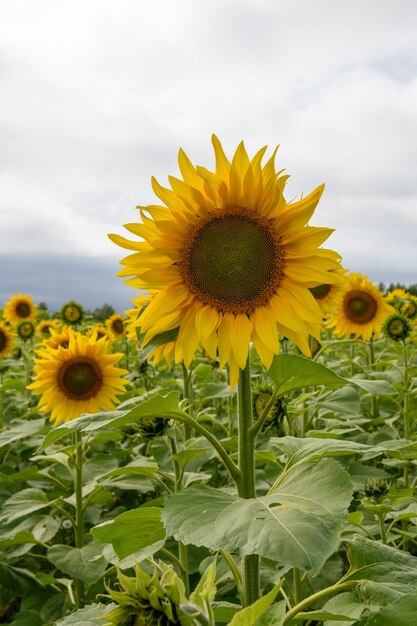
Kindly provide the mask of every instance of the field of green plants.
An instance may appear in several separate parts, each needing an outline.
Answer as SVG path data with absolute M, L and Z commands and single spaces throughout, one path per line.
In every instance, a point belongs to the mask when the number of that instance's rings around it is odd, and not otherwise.
M 417 532 L 416 347 L 409 335 L 396 341 L 384 332 L 368 340 L 357 338 L 338 338 L 323 328 L 321 344 L 312 341 L 312 358 L 306 358 L 288 339 L 280 337 L 280 352 L 267 372 L 253 349 L 238 386 L 231 389 L 228 369 L 199 349 L 189 368 L 165 358 L 156 365 L 147 359 L 151 346 L 143 347 L 125 333 L 100 340 L 96 329 L 91 337 L 121 356 L 117 366 L 127 371 L 125 387 L 114 410 L 96 411 L 53 425 L 35 390 L 27 388 L 44 361 L 45 340 L 38 333 L 29 339 L 16 336 L 8 354 L 2 354 L 0 376 L 0 623 L 15 626 L 79 626 L 178 624 L 250 626 L 314 625 L 397 626 L 417 624 Z M 91 324 L 87 316 L 76 331 L 88 334 Z M 160 346 L 170 339 L 169 333 L 158 339 Z M 55 327 L 48 339 L 63 331 Z

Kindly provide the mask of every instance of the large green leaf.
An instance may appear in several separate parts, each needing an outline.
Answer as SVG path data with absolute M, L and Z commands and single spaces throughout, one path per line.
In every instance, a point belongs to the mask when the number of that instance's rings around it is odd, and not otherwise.
M 26 591 L 30 591 L 36 588 L 43 587 L 31 571 L 24 569 L 11 566 L 5 563 L 0 563 L 0 585 L 7 589 L 12 589 L 15 593 L 17 592 L 21 593 Z
M 100 544 L 92 543 L 81 548 L 77 548 L 65 545 L 55 545 L 49 548 L 47 555 L 51 563 L 56 567 L 73 578 L 76 578 L 88 584 L 92 584 L 100 579 L 106 570 L 107 564 L 102 555 L 102 549 Z
M 159 469 L 158 464 L 154 460 L 147 457 L 140 456 L 125 466 L 114 469 L 106 473 L 104 473 L 100 476 L 100 480 L 115 476 L 124 476 L 128 475 L 139 476 L 145 476 L 152 477 L 156 475 Z
M 40 449 L 42 449 L 74 431 L 91 432 L 106 428 L 122 428 L 131 424 L 144 417 L 150 417 L 183 418 L 187 415 L 179 408 L 179 393 L 174 391 L 162 392 L 158 390 L 154 390 L 146 393 L 136 399 L 137 405 L 132 409 L 120 410 L 108 412 L 102 412 L 94 414 L 85 414 L 74 420 L 60 425 L 52 430 L 45 438 Z
M 28 488 L 14 494 L 6 501 L 0 513 L 0 523 L 4 523 L 7 524 L 31 513 L 49 506 L 58 500 L 49 501 L 43 490 L 35 488 Z
M 348 475 L 338 463 L 330 459 L 322 459 L 317 462 L 304 464 L 288 473 L 271 495 L 246 500 L 220 490 L 201 485 L 189 488 L 167 497 L 162 519 L 169 534 L 184 542 L 215 549 L 221 548 L 241 554 L 258 554 L 287 566 L 298 567 L 316 574 L 338 545 L 340 534 L 351 498 L 352 487 Z
M 417 608 L 417 593 L 413 592 L 405 595 L 395 601 L 390 605 L 381 607 L 376 614 L 368 618 L 355 623 L 359 626 L 412 626 L 416 624 Z
M 0 432 L 0 447 L 11 444 L 18 441 L 35 434 L 38 433 L 45 428 L 45 422 L 44 417 L 40 419 L 32 420 L 20 420 L 16 419 L 11 422 L 9 427 L 4 429 Z
M 338 375 L 332 370 L 325 366 L 310 359 L 296 355 L 282 354 L 274 357 L 272 364 L 268 372 L 278 391 L 282 394 L 298 389 L 319 385 L 323 385 L 327 387 L 340 387 L 347 384 L 353 384 L 369 392 L 381 395 L 395 393 L 395 389 L 389 382 L 382 380 L 366 380 L 358 378 L 348 379 Z
M 149 548 L 147 556 L 151 555 L 164 545 L 166 534 L 161 519 L 161 509 L 157 507 L 144 507 L 122 513 L 113 520 L 105 522 L 92 528 L 92 535 L 102 543 L 111 543 L 118 557 L 122 559 L 136 552 Z
M 347 545 L 350 568 L 343 580 L 361 580 L 361 593 L 376 603 L 386 604 L 391 602 L 413 589 L 417 589 L 417 558 L 408 553 L 366 538 L 358 534 L 351 539 L 344 541 Z
M 341 456 L 345 455 L 363 453 L 374 449 L 370 446 L 347 440 L 343 440 L 313 437 L 315 438 L 299 438 L 286 436 L 281 438 L 272 437 L 270 440 L 271 445 L 285 455 L 287 466 L 292 466 L 297 464 L 331 456 Z

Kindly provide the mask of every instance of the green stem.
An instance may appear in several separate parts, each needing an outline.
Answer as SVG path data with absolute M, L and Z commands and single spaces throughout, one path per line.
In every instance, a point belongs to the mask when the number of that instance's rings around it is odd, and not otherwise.
M 294 599 L 296 604 L 300 603 L 302 600 L 302 585 L 301 572 L 299 568 L 294 568 L 293 571 Z
M 191 373 L 182 361 L 181 366 L 182 366 L 183 384 L 183 391 L 184 397 L 187 401 L 188 406 L 188 410 L 192 416 L 192 394 Z M 184 426 L 184 437 L 186 441 L 192 437 L 192 429 L 189 424 L 185 423 Z
M 382 515 L 378 515 L 378 521 L 380 532 L 381 541 L 384 545 L 385 544 L 387 543 L 386 538 L 386 536 L 384 524 L 384 516 Z
M 178 541 L 178 545 L 179 561 L 181 565 L 181 575 L 183 583 L 184 583 L 186 596 L 188 597 L 190 593 L 190 588 L 188 570 L 188 547 L 180 541 Z M 182 489 L 183 470 L 180 464 L 173 458 L 173 463 L 175 478 L 175 491 L 177 492 Z M 177 443 L 175 437 L 168 437 L 173 457 L 178 452 Z
M 378 402 L 378 396 L 372 394 L 371 403 L 371 417 L 374 418 L 378 417 L 379 413 Z M 375 358 L 374 343 L 372 336 L 369 342 L 369 366 L 374 369 L 375 362 Z
M 404 438 L 407 439 L 410 437 L 409 407 L 409 396 L 408 392 L 409 382 L 409 375 L 408 350 L 406 342 L 404 340 L 403 358 L 404 356 L 404 371 L 403 384 L 404 388 L 403 391 L 404 395 L 403 400 L 403 416 Z M 406 462 L 403 470 L 404 486 L 407 487 L 409 486 L 409 466 L 408 462 Z
M 251 381 L 249 356 L 245 368 L 239 372 L 238 395 L 238 413 L 239 417 L 238 450 L 240 477 L 238 484 L 238 493 L 240 497 L 247 499 L 256 497 L 255 478 L 255 444 L 256 438 L 252 433 L 253 423 L 251 389 Z M 243 556 L 243 586 L 242 603 L 244 607 L 253 603 L 259 598 L 260 590 L 259 570 L 260 570 L 259 556 L 254 554 Z
M 75 547 L 81 549 L 84 545 L 84 514 L 82 488 L 83 482 L 83 453 L 82 436 L 79 431 L 75 431 L 74 436 L 74 443 L 76 447 L 75 458 L 74 488 L 75 494 Z M 83 606 L 84 602 L 84 582 L 76 578 L 75 583 L 77 606 L 79 608 Z
M 3 375 L 1 371 L 0 373 L 0 430 L 2 430 L 3 426 Z
M 237 565 L 235 561 L 229 552 L 223 549 L 220 549 L 219 552 L 227 564 L 233 576 L 237 589 L 239 596 L 242 596 L 242 578 L 239 570 Z
M 322 598 L 332 594 L 343 590 L 352 588 L 358 584 L 358 580 L 341 583 L 337 583 L 316 593 L 301 601 L 288 612 L 283 620 L 283 624 L 287 624 L 289 622 L 299 613 L 309 606 Z

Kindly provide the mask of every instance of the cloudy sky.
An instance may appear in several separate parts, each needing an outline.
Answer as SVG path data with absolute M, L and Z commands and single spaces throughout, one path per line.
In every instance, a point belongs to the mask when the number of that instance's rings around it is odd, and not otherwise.
M 287 200 L 297 199 L 324 181 L 327 186 L 312 223 L 337 228 L 328 245 L 342 253 L 346 268 L 367 273 L 373 281 L 417 283 L 417 1 L 408 0 L 144 0 L 0 0 L 0 307 L 12 293 L 24 292 L 56 309 L 68 299 L 77 299 L 90 309 L 107 302 L 122 311 L 136 293 L 115 276 L 125 252 L 107 240 L 107 232 L 124 233 L 123 224 L 137 219 L 136 206 L 155 202 L 150 183 L 152 174 L 164 185 L 169 174 L 178 175 L 177 155 L 180 145 L 195 163 L 212 168 L 213 158 L 210 136 L 215 131 L 230 156 L 242 138 L 251 155 L 262 145 L 279 146 L 277 165 L 291 175 L 286 192 Z

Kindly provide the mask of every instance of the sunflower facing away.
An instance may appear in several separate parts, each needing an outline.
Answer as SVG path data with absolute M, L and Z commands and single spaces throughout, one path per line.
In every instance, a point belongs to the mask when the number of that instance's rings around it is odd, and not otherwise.
M 248 357 L 249 342 L 253 344 L 267 369 L 279 348 L 278 331 L 294 342 L 305 354 L 309 354 L 308 334 L 318 337 L 321 325 L 321 310 L 308 289 L 324 283 L 336 284 L 342 282 L 340 275 L 332 270 L 340 269 L 338 254 L 318 247 L 332 234 L 332 229 L 306 226 L 312 215 L 323 191 L 323 184 L 300 201 L 289 204 L 285 201 L 283 193 L 287 177 L 275 171 L 275 154 L 262 166 L 265 146 L 250 160 L 241 141 L 230 163 L 218 139 L 213 136 L 216 163 L 215 172 L 193 165 L 183 151 L 179 150 L 179 163 L 182 179 L 169 177 L 171 189 L 163 188 L 153 179 L 153 189 L 163 204 L 140 208 L 141 222 L 126 225 L 127 230 L 139 237 L 140 241 L 131 241 L 118 235 L 109 235 L 115 243 L 135 252 L 121 261 L 125 268 L 120 273 L 133 288 L 158 291 L 140 317 L 139 321 L 145 344 L 161 332 L 179 328 L 175 349 L 175 361 L 190 364 L 200 343 L 212 358 L 219 356 L 221 368 L 230 360 L 232 385 L 237 379 L 239 368 L 244 368 Z
M 365 276 L 359 273 L 353 273 L 348 275 L 348 280 L 342 300 L 339 309 L 331 314 L 329 320 L 328 327 L 334 329 L 334 334 L 339 337 L 347 337 L 352 336 L 366 340 L 370 340 L 374 335 L 378 336 L 382 326 L 388 315 L 392 314 L 394 310 L 387 302 L 380 290 Z
M 100 409 L 112 410 L 117 402 L 117 395 L 124 392 L 127 381 L 122 378 L 128 371 L 114 366 L 123 355 L 108 353 L 108 341 L 104 338 L 98 341 L 70 330 L 68 348 L 43 348 L 39 353 L 39 357 L 35 359 L 35 379 L 28 387 L 37 395 L 41 395 L 39 402 L 39 409 L 44 412 L 51 412 L 50 420 L 56 426 L 61 423 L 70 421 L 85 413 L 97 413 Z
M 7 325 L 0 321 L 0 359 L 5 358 L 10 351 L 14 343 L 14 338 L 15 336 L 11 329 Z
M 5 304 L 4 313 L 4 318 L 12 324 L 16 325 L 23 320 L 34 320 L 36 315 L 36 308 L 31 297 L 23 294 L 19 294 L 15 295 L 12 295 L 9 301 Z
M 344 291 L 344 284 L 327 284 L 329 283 L 319 285 L 310 289 L 310 291 L 319 305 L 323 315 L 326 315 L 336 307 L 340 300 Z M 337 272 L 342 276 L 344 276 L 345 270 L 342 269 Z

